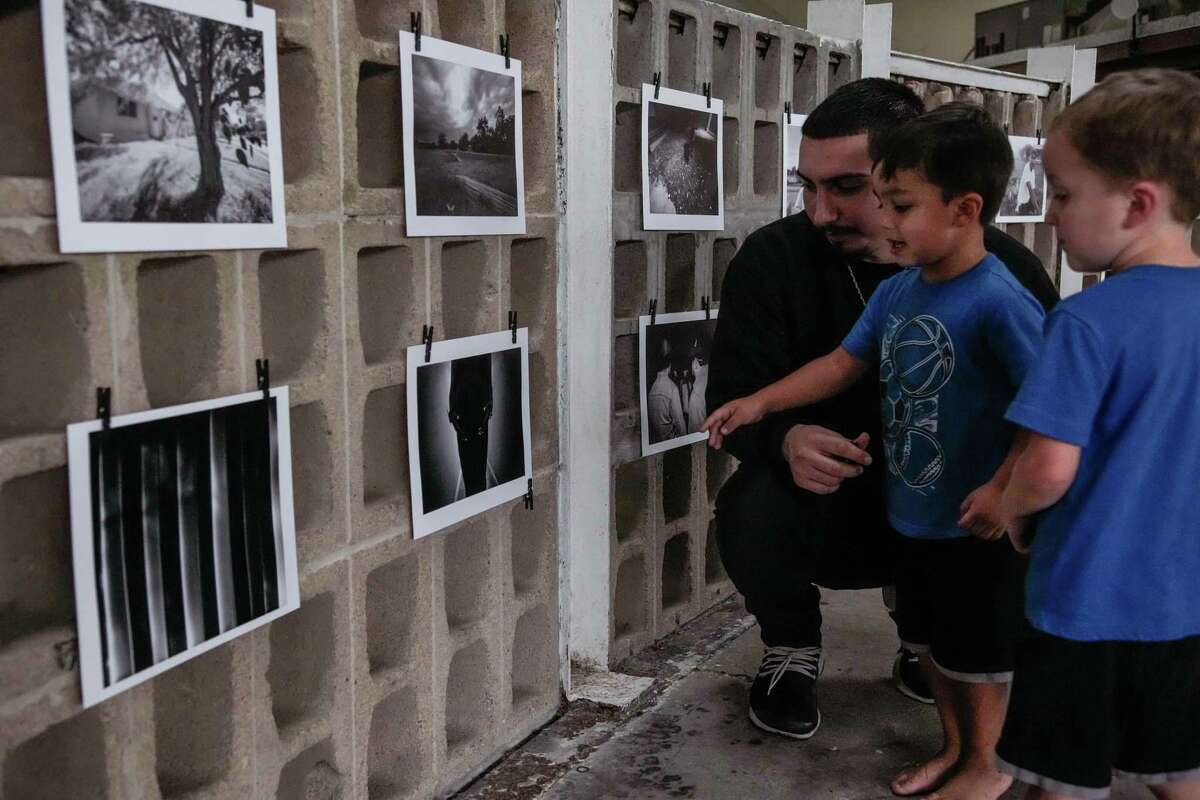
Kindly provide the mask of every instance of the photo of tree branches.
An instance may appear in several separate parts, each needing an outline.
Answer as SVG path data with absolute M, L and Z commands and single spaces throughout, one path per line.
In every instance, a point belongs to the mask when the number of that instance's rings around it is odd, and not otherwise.
M 516 145 L 515 80 L 510 76 L 415 54 L 413 55 L 414 157 L 418 214 L 436 216 L 514 216 L 518 215 Z
M 279 143 L 268 141 L 263 36 L 258 30 L 133 0 L 66 0 L 66 32 L 76 170 L 82 221 L 222 223 L 260 223 L 272 221 L 270 150 Z

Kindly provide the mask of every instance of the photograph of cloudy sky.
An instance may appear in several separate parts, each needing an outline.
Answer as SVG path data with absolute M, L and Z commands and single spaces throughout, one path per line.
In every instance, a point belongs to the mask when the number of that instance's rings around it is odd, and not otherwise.
M 412 61 L 414 162 L 418 214 L 436 216 L 516 216 L 518 212 L 517 191 L 516 129 L 520 122 L 516 117 L 515 82 L 512 76 L 413 53 Z

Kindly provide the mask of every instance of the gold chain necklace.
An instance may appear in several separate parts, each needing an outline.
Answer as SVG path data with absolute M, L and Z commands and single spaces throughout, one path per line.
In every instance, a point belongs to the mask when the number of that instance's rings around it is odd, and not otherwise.
M 864 309 L 866 308 L 867 303 L 859 285 L 852 267 L 847 261 L 846 263 L 846 267 Z

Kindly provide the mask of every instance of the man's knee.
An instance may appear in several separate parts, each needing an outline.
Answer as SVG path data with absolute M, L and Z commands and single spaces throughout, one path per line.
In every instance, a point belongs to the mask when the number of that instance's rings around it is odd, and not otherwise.
M 737 584 L 739 575 L 750 569 L 757 573 L 785 570 L 792 575 L 799 575 L 812 563 L 811 541 L 796 498 L 796 488 L 768 469 L 748 470 L 742 466 L 722 487 L 716 503 L 717 534 L 721 555 L 727 571 Z

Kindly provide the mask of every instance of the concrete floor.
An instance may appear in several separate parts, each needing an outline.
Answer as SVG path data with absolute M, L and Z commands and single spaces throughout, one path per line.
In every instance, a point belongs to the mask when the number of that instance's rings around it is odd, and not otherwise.
M 749 684 L 762 656 L 757 628 L 734 603 L 692 624 L 653 653 L 624 666 L 627 672 L 656 675 L 656 688 L 644 706 L 625 718 L 597 712 L 581 715 L 573 706 L 563 717 L 510 756 L 505 765 L 463 793 L 469 798 L 543 798 L 547 800 L 580 800 L 698 798 L 702 799 L 881 800 L 892 797 L 887 785 L 896 771 L 934 751 L 940 742 L 936 711 L 901 696 L 890 683 L 890 666 L 896 648 L 894 631 L 877 591 L 827 592 L 824 604 L 826 668 L 819 685 L 822 725 L 815 737 L 802 743 L 764 734 L 752 726 L 745 715 Z M 1140 786 L 1122 785 L 1112 791 L 1114 800 L 1151 797 Z M 1016 787 L 1005 798 L 1020 796 Z

